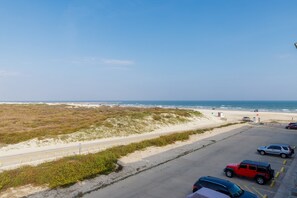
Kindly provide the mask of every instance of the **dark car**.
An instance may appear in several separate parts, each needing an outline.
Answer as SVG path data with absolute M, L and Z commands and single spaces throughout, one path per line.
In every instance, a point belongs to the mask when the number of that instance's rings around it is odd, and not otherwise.
M 251 117 L 244 117 L 243 116 L 242 121 L 247 122 L 251 122 L 253 121 L 249 118 Z
M 193 192 L 194 192 L 203 187 L 207 188 L 220 192 L 229 196 L 232 198 L 236 197 L 247 198 L 257 198 L 257 196 L 251 192 L 245 191 L 242 189 L 237 185 L 227 180 L 222 179 L 214 177 L 208 176 L 203 176 L 205 177 L 201 177 L 193 186 Z
M 290 123 L 284 128 L 289 129 L 297 129 L 297 123 Z
M 292 122 L 287 125 L 296 125 L 297 123 L 297 122 Z

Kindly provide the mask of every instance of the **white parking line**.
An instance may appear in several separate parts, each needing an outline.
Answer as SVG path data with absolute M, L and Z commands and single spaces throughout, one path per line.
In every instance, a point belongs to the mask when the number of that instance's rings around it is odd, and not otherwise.
M 259 197 L 264 197 L 264 195 L 258 191 L 258 190 L 253 187 L 250 187 L 259 195 L 261 196 Z
M 248 186 L 244 185 L 244 186 L 248 191 L 253 192 Z

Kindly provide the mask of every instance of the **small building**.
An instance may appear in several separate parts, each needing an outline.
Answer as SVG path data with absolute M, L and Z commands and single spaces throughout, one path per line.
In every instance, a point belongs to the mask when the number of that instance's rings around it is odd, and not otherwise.
M 218 117 L 223 118 L 224 118 L 224 116 L 223 112 L 218 112 Z

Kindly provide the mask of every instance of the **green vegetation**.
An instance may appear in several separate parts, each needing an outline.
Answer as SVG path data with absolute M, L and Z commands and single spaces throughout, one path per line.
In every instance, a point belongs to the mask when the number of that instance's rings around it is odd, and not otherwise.
M 93 154 L 70 156 L 72 157 L 66 157 L 56 161 L 44 163 L 34 167 L 30 166 L 26 166 L 13 170 L 5 171 L 0 174 L 0 192 L 12 187 L 16 187 L 29 184 L 38 185 L 45 185 L 51 188 L 62 187 L 68 186 L 82 180 L 95 177 L 95 176 L 110 173 L 116 170 L 116 163 L 119 158 L 127 155 L 135 151 L 144 149 L 153 146 L 163 146 L 174 143 L 177 141 L 181 141 L 188 140 L 190 135 L 199 134 L 215 129 L 213 128 L 204 129 L 194 130 L 162 136 L 158 138 L 147 140 L 140 142 L 122 146 L 118 146 Z M 214 128 L 221 128 L 239 123 L 231 123 Z
M 159 125 L 175 124 L 188 121 L 192 118 L 203 115 L 199 112 L 191 110 L 175 109 L 153 108 L 120 107 L 116 106 L 112 107 L 106 106 L 95 107 L 91 108 L 66 105 L 44 105 L 28 104 L 16 105 L 0 104 L 0 144 L 12 144 L 17 143 L 35 138 L 41 139 L 52 138 L 59 138 L 66 140 L 69 134 L 79 133 L 76 140 L 83 140 L 134 134 L 154 130 Z

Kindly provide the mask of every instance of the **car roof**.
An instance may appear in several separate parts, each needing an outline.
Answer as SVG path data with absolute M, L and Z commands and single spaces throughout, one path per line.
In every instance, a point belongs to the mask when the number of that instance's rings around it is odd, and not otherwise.
M 286 144 L 275 143 L 273 144 L 269 144 L 268 146 L 274 145 L 277 146 L 284 146 L 288 147 L 290 145 Z
M 198 180 L 201 181 L 208 181 L 214 183 L 216 183 L 224 186 L 228 188 L 232 187 L 234 184 L 231 182 L 227 180 L 222 179 L 215 177 L 209 176 L 206 176 L 202 177 Z
M 241 163 L 254 165 L 259 166 L 261 166 L 266 167 L 270 165 L 270 164 L 265 162 L 261 162 L 249 160 L 243 160 Z
M 229 196 L 222 193 L 208 188 L 203 187 L 201 188 L 195 192 L 187 196 L 187 198 L 202 198 L 206 197 L 205 198 L 209 197 L 222 198 L 230 198 Z

